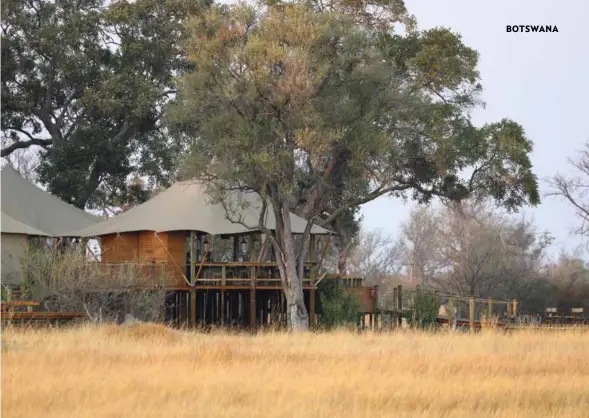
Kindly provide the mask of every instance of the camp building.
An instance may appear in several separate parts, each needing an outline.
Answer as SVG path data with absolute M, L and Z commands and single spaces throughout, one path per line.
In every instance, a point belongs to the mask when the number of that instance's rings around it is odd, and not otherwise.
M 201 183 L 193 181 L 183 181 L 175 184 L 148 201 L 110 219 L 75 232 L 78 236 L 98 238 L 101 247 L 100 260 L 105 269 L 119 271 L 137 271 L 136 266 L 141 265 L 142 278 L 147 286 L 165 286 L 168 290 L 166 319 L 182 323 L 256 326 L 285 320 L 285 303 L 273 248 L 268 239 L 261 231 L 246 226 L 258 224 L 262 201 L 256 193 L 235 192 L 225 200 L 225 204 L 212 203 Z M 318 226 L 312 226 L 310 255 L 305 266 L 304 291 L 305 301 L 313 321 L 316 302 L 316 293 L 321 254 L 320 248 L 326 248 L 330 232 Z M 292 232 L 300 236 L 304 231 L 307 221 L 291 213 Z M 275 220 L 271 207 L 266 213 L 265 226 L 270 230 L 275 230 Z M 361 278 L 347 278 L 349 284 L 361 285 Z M 370 289 L 366 289 L 366 294 L 370 296 Z
M 8 165 L 1 169 L 1 218 L 0 222 L 1 234 L 1 277 L 3 286 L 19 286 L 21 275 L 21 260 L 30 243 L 35 240 L 40 240 L 44 241 L 51 238 L 72 237 L 71 230 L 84 228 L 97 223 L 101 220 L 49 194 L 22 177 L 17 171 Z

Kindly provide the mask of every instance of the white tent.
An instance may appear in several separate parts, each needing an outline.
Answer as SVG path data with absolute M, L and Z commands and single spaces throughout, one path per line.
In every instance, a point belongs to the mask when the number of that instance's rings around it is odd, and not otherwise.
M 67 232 L 97 223 L 100 219 L 66 203 L 37 187 L 22 177 L 11 166 L 5 166 L 1 171 L 1 217 L 0 221 L 1 239 L 1 267 L 0 274 L 4 285 L 16 284 L 20 279 L 21 259 L 28 242 L 28 236 L 52 237 L 68 236 Z

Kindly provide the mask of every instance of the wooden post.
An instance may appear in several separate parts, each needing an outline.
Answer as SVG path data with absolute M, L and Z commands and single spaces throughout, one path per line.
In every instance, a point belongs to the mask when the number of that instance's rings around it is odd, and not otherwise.
M 311 326 L 315 325 L 316 321 L 315 320 L 315 315 L 316 305 L 315 307 L 316 302 L 315 297 L 316 299 L 316 289 L 312 288 L 311 290 L 310 288 L 309 301 L 309 322 L 310 326 Z
M 250 301 L 249 322 L 250 328 L 254 329 L 256 321 L 256 276 L 255 278 L 256 271 L 256 267 L 250 267 L 250 278 L 251 282 L 250 295 Z M 254 261 L 255 257 L 254 234 L 250 234 L 249 239 L 249 261 Z
M 455 314 L 454 309 L 454 298 L 453 296 L 449 296 L 448 303 L 448 317 L 449 329 L 454 329 L 454 319 L 455 321 L 454 314 Z
M 233 238 L 233 261 L 236 262 L 238 261 L 239 257 L 239 237 L 238 235 L 234 235 Z
M 196 281 L 196 264 L 195 243 L 196 235 L 194 231 L 191 231 L 190 234 L 190 282 L 193 286 L 194 285 Z
M 313 234 L 310 235 L 309 255 L 309 260 L 312 264 L 316 262 L 316 236 Z
M 256 293 L 255 288 L 252 287 L 250 290 L 250 296 L 249 325 L 251 329 L 254 329 L 256 320 Z
M 179 318 L 180 316 L 180 322 L 182 326 L 186 326 L 188 318 L 187 315 L 187 299 L 188 295 L 186 293 L 182 292 L 180 298 L 180 302 L 179 307 L 180 313 Z
M 403 303 L 403 293 L 402 284 L 398 286 L 397 294 L 398 300 L 397 298 L 398 312 L 398 323 L 399 327 L 402 327 L 402 323 Z
M 11 302 L 12 300 L 12 289 L 8 288 L 6 290 L 6 300 L 7 302 Z
M 373 310 L 375 313 L 379 311 L 378 299 L 379 295 L 378 290 L 378 285 L 375 285 L 374 288 L 374 297 L 373 306 Z
M 471 295 L 469 299 L 469 322 L 470 330 L 473 331 L 474 331 L 474 317 L 475 315 L 474 296 Z
M 398 299 L 397 292 L 398 290 L 396 286 L 394 289 L 393 287 L 393 311 L 397 312 L 397 305 Z
M 191 290 L 190 288 L 190 323 L 191 327 L 196 327 L 196 305 L 197 301 L 196 296 L 196 289 L 192 288 Z
M 224 287 L 223 287 L 220 292 L 221 292 L 220 303 L 220 320 L 222 327 L 225 323 L 225 291 Z
M 490 321 L 492 320 L 493 310 L 493 301 L 491 297 L 489 297 L 488 300 L 488 310 L 487 314 L 488 318 L 488 321 Z
M 196 235 L 194 231 L 190 231 L 190 271 L 190 279 L 189 279 L 191 286 L 195 286 L 196 280 L 196 268 L 195 239 Z M 196 289 L 191 287 L 190 292 L 190 324 L 192 328 L 196 327 L 196 303 L 197 305 Z
M 253 233 L 249 235 L 249 260 L 247 260 L 252 262 L 255 261 L 255 246 L 254 242 L 255 234 Z
M 514 320 L 516 316 L 517 318 L 517 305 L 518 303 L 516 299 L 513 299 L 512 302 L 512 315 L 514 316 Z

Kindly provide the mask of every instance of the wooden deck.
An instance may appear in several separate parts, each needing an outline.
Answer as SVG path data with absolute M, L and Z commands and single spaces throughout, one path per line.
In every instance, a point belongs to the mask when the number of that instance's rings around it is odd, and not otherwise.
M 18 320 L 40 320 L 44 321 L 59 320 L 68 320 L 85 318 L 87 317 L 86 313 L 80 312 L 49 312 L 39 311 L 37 312 L 11 312 L 3 313 L 1 317 L 1 321 Z

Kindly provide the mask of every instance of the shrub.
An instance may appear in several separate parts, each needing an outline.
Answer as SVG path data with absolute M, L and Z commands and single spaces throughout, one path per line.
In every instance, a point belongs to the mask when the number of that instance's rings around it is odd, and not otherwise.
M 358 324 L 361 311 L 361 306 L 357 299 L 352 294 L 346 294 L 342 285 L 336 280 L 327 280 L 321 282 L 318 287 L 319 299 L 319 303 L 320 325 L 328 329 L 339 327 L 354 327 Z
M 160 319 L 166 291 L 162 288 L 154 288 L 131 291 L 129 288 L 146 283 L 146 279 L 135 264 L 129 264 L 114 272 L 105 270 L 102 264 L 88 260 L 84 245 L 76 248 L 56 249 L 29 249 L 21 260 L 23 279 L 21 290 L 24 298 L 40 300 L 42 304 L 41 308 L 48 311 L 59 312 L 67 311 L 84 312 L 95 322 L 112 321 L 123 318 L 126 312 L 143 321 L 155 321 Z
M 438 299 L 430 293 L 421 291 L 417 291 L 414 298 L 411 311 L 407 315 L 407 320 L 412 327 L 423 328 L 431 328 L 437 326 L 437 318 L 440 304 Z

